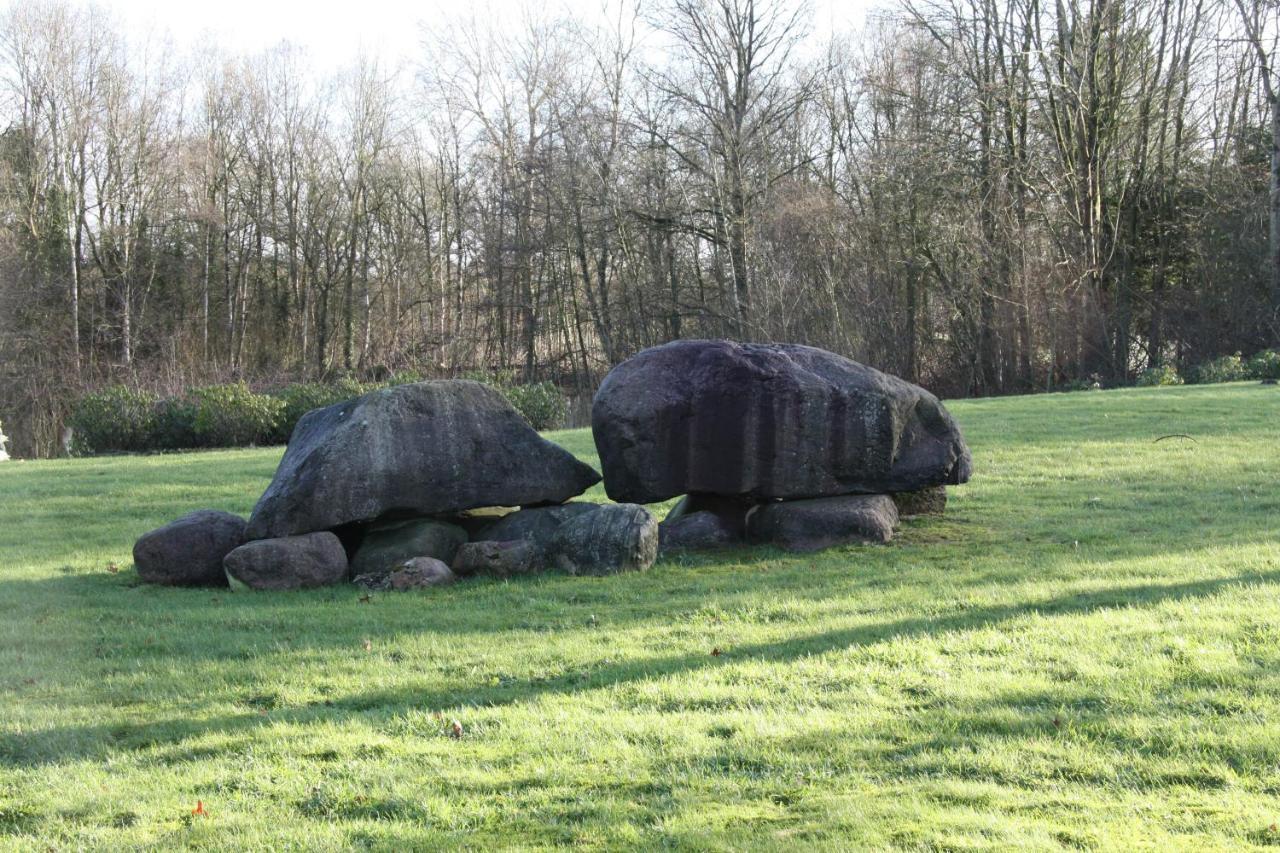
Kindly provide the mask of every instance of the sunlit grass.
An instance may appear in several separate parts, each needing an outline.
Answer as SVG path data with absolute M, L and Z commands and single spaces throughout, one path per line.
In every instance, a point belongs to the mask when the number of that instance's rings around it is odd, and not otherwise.
M 748 550 L 663 561 L 647 573 L 598 579 L 552 575 L 361 599 L 358 589 L 249 594 L 140 587 L 128 557 L 134 537 L 194 507 L 247 512 L 270 477 L 279 449 L 0 464 L 0 846 L 99 848 L 550 846 L 978 848 L 1237 849 L 1280 842 L 1280 488 L 1280 390 L 1243 384 L 953 402 L 975 455 L 975 481 L 954 491 L 946 518 L 907 521 L 895 543 L 798 556 Z M 552 437 L 594 464 L 590 433 L 575 430 Z

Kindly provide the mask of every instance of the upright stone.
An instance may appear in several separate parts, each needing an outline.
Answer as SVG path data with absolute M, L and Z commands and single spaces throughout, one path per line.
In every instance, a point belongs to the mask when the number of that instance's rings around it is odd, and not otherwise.
M 659 523 L 659 551 L 663 553 L 686 550 L 705 550 L 729 546 L 742 541 L 742 532 L 726 522 L 724 518 L 711 511 L 703 510 L 682 514 L 675 518 Z
M 453 571 L 459 575 L 485 574 L 503 578 L 533 572 L 539 565 L 542 553 L 532 541 L 519 539 L 498 541 L 478 541 L 467 543 L 459 549 L 452 567 Z
M 245 519 L 233 514 L 214 510 L 198 510 L 141 536 L 133 547 L 134 563 L 141 579 L 149 583 L 179 586 L 227 586 L 227 580 L 223 570 L 223 561 L 226 556 L 245 542 Z
M 367 531 L 351 562 L 352 575 L 386 573 L 394 570 L 407 560 L 417 557 L 431 557 L 448 564 L 452 562 L 458 548 L 468 540 L 466 531 L 456 525 L 433 519 L 420 518 L 379 524 Z
M 599 474 L 561 448 L 541 438 L 496 390 L 476 382 L 454 380 L 421 382 L 389 388 L 309 413 L 298 422 L 273 480 L 255 508 L 247 532 L 250 539 L 287 536 L 376 519 L 385 514 L 447 515 L 478 507 L 539 505 L 565 502 L 599 481 Z
M 592 503 L 570 503 L 560 505 L 525 509 L 506 515 L 484 530 L 481 539 L 491 541 L 526 541 L 533 544 L 537 554 L 545 554 L 556 533 L 564 523 L 599 509 L 599 505 Z
M 918 386 L 817 348 L 787 344 L 746 344 L 723 341 L 677 341 L 644 351 L 614 368 L 603 382 L 593 402 L 592 427 L 610 499 L 648 504 L 686 493 L 702 493 L 759 500 L 902 492 L 968 481 L 972 458 L 956 424 L 936 397 Z
M 345 551 L 337 536 L 327 530 L 302 535 L 251 541 L 229 553 L 224 560 L 225 573 L 233 588 L 240 585 L 259 590 L 288 590 L 323 586 L 344 581 L 348 576 L 348 563 Z
M 659 541 L 658 522 L 645 507 L 632 504 L 607 504 L 599 507 L 596 511 L 583 514 L 561 525 L 549 547 L 551 561 L 560 568 L 573 574 L 588 575 L 604 575 L 627 571 L 639 571 L 649 568 L 656 559 Z
M 763 504 L 753 510 L 748 519 L 748 534 L 751 541 L 760 544 L 771 544 L 790 551 L 812 551 L 847 543 L 860 542 L 883 543 L 889 541 L 898 522 L 898 513 L 893 501 L 888 495 L 846 495 L 826 498 L 774 502 Z

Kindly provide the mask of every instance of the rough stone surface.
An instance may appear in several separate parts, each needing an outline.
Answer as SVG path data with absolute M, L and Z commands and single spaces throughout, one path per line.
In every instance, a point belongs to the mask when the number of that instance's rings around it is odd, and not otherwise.
M 225 556 L 245 542 L 246 520 L 233 514 L 212 510 L 198 510 L 145 534 L 137 540 L 133 548 L 134 562 L 140 577 L 148 583 L 182 586 L 227 586 L 227 580 L 222 566 Z
M 417 557 L 407 561 L 399 568 L 390 574 L 389 579 L 391 589 L 399 591 L 447 584 L 454 581 L 455 577 L 449 566 L 440 560 L 429 557 Z
M 609 504 L 600 506 L 596 511 L 582 514 L 560 525 L 548 549 L 550 559 L 557 566 L 573 574 L 600 575 L 647 569 L 656 559 L 659 539 L 658 522 L 648 510 L 635 504 Z
M 835 497 L 776 502 L 760 505 L 749 515 L 748 534 L 751 542 L 774 545 L 791 551 L 811 551 L 852 542 L 888 542 L 898 521 L 897 509 L 888 495 L 847 495 Z
M 532 541 L 520 539 L 503 541 L 480 541 L 467 543 L 459 549 L 452 565 L 454 572 L 460 575 L 485 574 L 500 577 L 505 577 L 532 572 L 539 567 L 539 549 Z
M 761 499 L 818 497 L 843 494 L 912 491 L 935 485 L 964 483 L 971 474 L 971 456 L 956 424 L 936 397 L 916 385 L 817 348 L 787 344 L 745 344 L 721 341 L 678 341 L 645 350 L 614 368 L 603 382 L 593 402 L 592 427 L 610 499 L 647 504 L 690 492 Z
M 351 562 L 351 574 L 382 573 L 389 572 L 407 560 L 416 557 L 431 557 L 451 564 L 458 549 L 468 538 L 466 531 L 456 525 L 433 519 L 420 519 L 378 524 L 369 528 Z
M 230 552 L 223 561 L 226 574 L 233 587 L 240 584 L 259 590 L 285 590 L 323 586 L 344 581 L 348 576 L 348 563 L 346 554 L 338 537 L 331 532 L 324 531 L 301 535 L 252 541 Z
M 523 509 L 505 516 L 483 530 L 483 539 L 493 541 L 523 540 L 532 542 L 540 554 L 545 554 L 560 527 L 568 521 L 597 511 L 600 505 L 591 503 L 577 503 L 570 502 L 561 505 Z
M 357 586 L 370 591 L 386 591 L 391 589 L 390 573 L 368 573 L 355 576 L 352 580 L 352 583 Z
M 940 515 L 944 513 L 947 501 L 946 486 L 937 486 L 913 492 L 896 493 L 891 496 L 901 517 L 906 517 L 922 515 Z
M 445 515 L 479 507 L 560 503 L 579 494 L 601 479 L 596 472 L 563 449 L 541 438 L 497 391 L 478 382 L 443 380 L 409 384 L 381 390 L 306 414 L 297 424 L 274 479 L 255 507 L 246 535 L 251 539 L 287 536 L 373 520 L 389 514 Z
M 659 550 L 663 553 L 684 550 L 702 550 L 729 546 L 742 541 L 742 531 L 739 526 L 729 523 L 721 516 L 711 511 L 704 510 L 681 514 L 677 518 L 664 520 L 659 526 L 660 539 Z

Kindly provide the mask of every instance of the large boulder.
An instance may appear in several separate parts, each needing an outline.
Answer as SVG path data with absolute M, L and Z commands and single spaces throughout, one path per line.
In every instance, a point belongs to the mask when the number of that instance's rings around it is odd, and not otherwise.
M 459 526 L 438 520 L 420 518 L 379 524 L 367 530 L 351 562 L 352 575 L 389 572 L 411 558 L 430 557 L 451 564 L 458 549 L 468 538 L 466 531 Z
M 393 387 L 308 413 L 298 422 L 274 478 L 254 509 L 247 532 L 250 539 L 281 537 L 373 520 L 385 514 L 446 515 L 477 507 L 557 504 L 581 493 L 601 479 L 596 472 L 563 449 L 541 438 L 498 391 L 476 382 L 455 380 L 422 382 Z
M 550 560 L 560 568 L 573 574 L 586 575 L 603 575 L 648 569 L 656 559 L 659 539 L 658 522 L 645 507 L 632 504 L 608 504 L 565 522 L 558 529 L 548 549 Z
M 241 585 L 260 590 L 286 590 L 324 586 L 347 580 L 348 564 L 346 553 L 338 537 L 331 532 L 323 531 L 301 535 L 252 541 L 230 552 L 224 560 L 224 568 L 228 579 L 233 587 Z
M 786 344 L 747 344 L 724 341 L 678 341 L 645 350 L 614 368 L 603 382 L 593 402 L 592 427 L 610 499 L 647 504 L 694 492 L 763 500 L 912 491 L 935 485 L 964 483 L 971 474 L 971 456 L 956 424 L 937 398 L 918 386 L 815 347 Z
M 149 583 L 179 586 L 227 586 L 227 580 L 222 566 L 225 556 L 245 542 L 246 520 L 234 514 L 213 510 L 198 510 L 145 534 L 137 540 L 133 548 L 134 563 L 141 579 Z
M 770 544 L 790 551 L 811 551 L 853 542 L 888 542 L 898 522 L 898 513 L 893 501 L 888 495 L 847 495 L 836 497 L 775 502 L 759 505 L 748 517 L 748 536 L 753 543 Z

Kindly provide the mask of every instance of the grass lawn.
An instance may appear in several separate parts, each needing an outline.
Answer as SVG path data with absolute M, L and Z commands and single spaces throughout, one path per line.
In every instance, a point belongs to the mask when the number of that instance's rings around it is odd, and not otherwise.
M 280 449 L 0 464 L 0 848 L 404 848 L 582 845 L 587 847 L 973 849 L 1239 849 L 1280 843 L 1280 389 L 1240 383 L 962 401 L 950 405 L 974 449 L 975 480 L 954 490 L 946 518 L 907 521 L 894 543 L 797 556 L 762 549 L 660 561 L 650 572 L 597 579 L 554 574 L 363 599 L 356 588 L 252 594 L 139 586 L 130 548 L 137 535 L 196 507 L 248 512 L 272 474 Z M 588 431 L 553 436 L 583 458 L 595 462 Z

